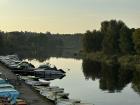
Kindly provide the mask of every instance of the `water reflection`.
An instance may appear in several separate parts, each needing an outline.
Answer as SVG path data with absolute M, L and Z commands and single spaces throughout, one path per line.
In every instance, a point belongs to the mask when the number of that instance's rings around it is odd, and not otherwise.
M 82 67 L 83 65 L 83 72 L 86 79 L 93 79 L 91 80 L 99 79 L 99 85 L 100 89 L 104 90 L 102 91 L 115 92 L 119 92 L 130 83 L 132 82 L 132 87 L 134 90 L 135 91 L 139 94 L 140 94 L 140 72 L 133 70 L 129 69 L 125 69 L 118 64 L 109 65 L 102 63 L 94 61 L 88 59 L 84 59 L 83 62 Z
M 66 76 L 64 75 L 45 75 L 47 76 L 43 77 L 43 79 L 48 81 L 58 79 L 62 79 Z
M 20 56 L 22 60 L 23 59 L 26 59 L 31 60 L 36 59 L 41 62 L 45 61 L 46 59 L 50 59 L 50 57 L 57 57 L 61 58 L 59 57 L 66 58 L 71 58 L 78 59 L 82 58 L 76 53 L 80 50 L 76 49 L 78 50 L 74 49 L 70 49 L 60 48 L 46 48 L 48 47 L 41 49 L 37 48 L 35 49 L 21 50 L 23 51 L 14 49 L 12 50 L 4 50 L 0 52 L 0 56 L 1 55 L 16 54 Z
M 51 81 L 51 85 L 54 86 L 59 86 L 64 88 L 66 92 L 70 93 L 70 98 L 75 99 L 80 99 L 84 101 L 85 102 L 92 103 L 96 105 L 140 105 L 139 95 L 137 95 L 138 91 L 138 87 L 139 85 L 137 84 L 139 81 L 139 72 L 134 72 L 134 70 L 124 69 L 118 65 L 117 64 L 113 65 L 108 65 L 102 64 L 99 62 L 92 61 L 87 59 L 83 60 L 79 60 L 63 58 L 57 58 L 51 57 L 53 58 L 48 59 L 44 62 L 35 61 L 35 60 L 29 61 L 38 67 L 37 66 L 42 63 L 48 62 L 52 64 L 56 65 L 56 67 L 66 70 L 66 75 L 62 80 L 58 79 Z M 135 88 L 135 92 L 132 88 L 133 84 L 135 84 L 134 86 Z M 68 72 L 67 68 L 71 69 Z M 82 64 L 83 65 L 83 69 L 81 69 Z M 133 83 L 134 81 L 137 82 L 137 83 Z
M 134 77 L 132 83 L 132 87 L 136 93 L 137 92 L 140 96 L 140 72 L 139 71 L 135 71 L 137 72 L 134 72 L 133 76 L 134 74 Z

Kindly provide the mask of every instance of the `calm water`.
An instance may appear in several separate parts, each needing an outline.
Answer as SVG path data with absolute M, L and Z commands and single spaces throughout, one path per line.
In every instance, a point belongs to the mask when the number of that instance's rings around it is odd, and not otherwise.
M 75 99 L 79 99 L 85 102 L 92 103 L 96 105 L 140 105 L 140 97 L 139 95 L 140 91 L 140 86 L 139 82 L 140 74 L 139 76 L 137 72 L 135 78 L 133 73 L 130 71 L 126 71 L 122 72 L 115 68 L 114 66 L 110 72 L 110 68 L 106 68 L 104 65 L 101 70 L 99 69 L 101 69 L 96 63 L 95 65 L 90 62 L 89 63 L 85 61 L 81 60 L 72 59 L 64 58 L 57 58 L 53 57 L 48 60 L 41 62 L 37 60 L 31 60 L 25 59 L 35 65 L 37 67 L 41 64 L 48 62 L 51 64 L 56 65 L 56 67 L 64 69 L 66 72 L 66 76 L 62 79 L 58 79 L 51 81 L 51 85 L 54 86 L 59 86 L 65 89 L 65 93 L 66 92 L 70 93 L 70 98 Z M 91 73 L 90 70 L 94 70 Z

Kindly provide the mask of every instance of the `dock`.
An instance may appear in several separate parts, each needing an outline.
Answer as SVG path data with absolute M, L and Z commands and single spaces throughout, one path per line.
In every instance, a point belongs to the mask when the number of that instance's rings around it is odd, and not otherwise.
M 20 98 L 24 99 L 27 103 L 29 105 L 55 105 L 54 103 L 47 99 L 42 96 L 29 86 L 23 82 L 20 81 L 15 74 L 11 72 L 11 70 L 2 64 L 0 62 L 0 73 L 1 71 L 4 76 L 5 74 L 5 77 L 9 80 L 11 84 L 15 86 L 15 87 L 20 93 Z

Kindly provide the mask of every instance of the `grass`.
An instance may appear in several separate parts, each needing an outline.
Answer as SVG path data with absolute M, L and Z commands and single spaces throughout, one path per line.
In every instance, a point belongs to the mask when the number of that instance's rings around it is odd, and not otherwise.
M 108 64 L 119 63 L 122 67 L 135 69 L 139 71 L 140 71 L 140 55 L 121 55 L 123 56 L 117 55 L 107 55 L 101 52 L 92 53 L 94 52 L 90 53 L 89 53 L 84 56 L 84 58 L 86 58 L 96 61 L 103 62 Z

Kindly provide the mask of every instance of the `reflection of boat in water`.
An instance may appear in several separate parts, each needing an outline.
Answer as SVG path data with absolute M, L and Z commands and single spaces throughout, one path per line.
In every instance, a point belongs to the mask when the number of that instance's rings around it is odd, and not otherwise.
M 35 71 L 34 69 L 35 76 L 39 76 L 38 75 L 45 77 L 47 75 L 65 75 L 65 73 L 59 70 L 55 70 L 41 69 L 36 69 Z
M 54 66 L 55 67 L 51 67 L 49 64 L 44 64 L 46 65 L 42 65 L 38 67 L 38 68 L 34 70 L 34 75 L 41 78 L 45 78 L 47 80 L 51 80 L 59 78 L 60 79 L 64 77 L 65 75 L 65 71 L 61 70 L 63 69 L 58 69 Z
M 73 99 L 59 99 L 56 101 L 56 105 L 92 105 L 94 104 L 86 103 L 81 103 L 81 101 Z
M 65 77 L 65 75 L 46 75 L 42 77 L 44 80 L 48 80 L 48 81 L 56 79 L 63 79 L 61 78 Z

